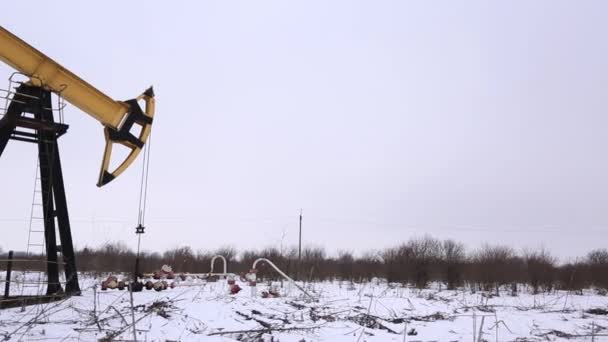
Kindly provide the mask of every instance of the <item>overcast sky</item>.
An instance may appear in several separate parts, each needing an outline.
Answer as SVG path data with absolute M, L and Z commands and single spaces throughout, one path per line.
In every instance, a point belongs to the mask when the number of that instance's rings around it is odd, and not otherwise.
M 608 3 L 601 1 L 550 1 L 227 1 L 205 2 L 66 1 L 8 2 L 1 7 L 0 24 L 117 100 L 131 99 L 153 84 L 158 98 L 152 140 L 147 230 L 142 243 L 145 250 L 161 250 L 181 245 L 207 249 L 227 245 L 245 248 L 297 244 L 298 213 L 303 208 L 305 244 L 358 251 L 389 246 L 421 234 L 457 239 L 473 249 L 483 242 L 507 244 L 516 248 L 545 246 L 564 259 L 608 245 L 608 128 Z M 70 133 L 59 139 L 75 245 L 80 248 L 119 239 L 134 247 L 141 160 L 109 186 L 99 189 L 95 186 L 104 143 L 100 124 L 71 105 L 64 111 Z M 0 160 L 0 247 L 25 249 L 36 162 L 36 146 L 11 140 Z M 0 67 L 0 86 L 12 72 L 4 63 Z

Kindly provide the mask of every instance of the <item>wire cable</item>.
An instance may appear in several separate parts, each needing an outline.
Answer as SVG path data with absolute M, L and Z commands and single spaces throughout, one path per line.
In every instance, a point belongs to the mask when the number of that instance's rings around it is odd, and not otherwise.
M 142 165 L 142 171 L 141 176 L 139 197 L 138 216 L 138 225 L 136 228 L 136 233 L 138 237 L 136 256 L 135 275 L 135 281 L 137 281 L 139 270 L 139 260 L 141 245 L 141 236 L 144 232 L 145 217 L 148 191 L 148 186 L 149 166 L 151 147 L 151 132 L 147 143 L 144 147 Z

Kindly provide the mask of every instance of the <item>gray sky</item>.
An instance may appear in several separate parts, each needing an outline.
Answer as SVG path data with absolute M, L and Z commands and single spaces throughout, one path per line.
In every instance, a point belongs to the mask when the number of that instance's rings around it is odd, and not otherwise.
M 240 248 L 296 243 L 299 208 L 304 210 L 304 242 L 336 249 L 363 250 L 388 246 L 421 234 L 457 239 L 474 248 L 484 241 L 521 248 L 544 245 L 565 259 L 608 244 L 608 101 L 608 26 L 606 1 L 491 1 L 218 1 L 214 2 L 52 1 L 4 3 L 0 15 L 1 24 L 117 100 L 135 97 L 152 83 L 157 93 L 157 114 L 153 131 L 147 231 L 142 243 L 145 249 L 163 249 L 186 244 L 198 249 L 230 244 Z M 102 190 L 95 187 L 103 146 L 102 127 L 72 105 L 65 112 L 71 130 L 60 141 L 74 239 L 77 248 L 119 239 L 134 247 L 141 162 Z M 36 158 L 35 146 L 11 141 L 0 159 L 0 223 L 3 248 L 25 249 Z M 13 70 L 0 64 L 0 80 L 7 78 Z

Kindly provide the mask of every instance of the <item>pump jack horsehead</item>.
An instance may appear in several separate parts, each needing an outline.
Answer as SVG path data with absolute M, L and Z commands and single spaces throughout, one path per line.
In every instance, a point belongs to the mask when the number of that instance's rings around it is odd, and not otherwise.
M 155 109 L 155 100 L 152 88 L 148 89 L 136 98 L 125 101 L 114 100 L 5 29 L 0 25 L 0 59 L 21 74 L 25 75 L 30 80 L 20 83 L 15 90 L 8 89 L 5 98 L 9 101 L 5 114 L 0 120 L 0 157 L 10 139 L 38 144 L 44 228 L 48 280 L 47 295 L 62 293 L 58 272 L 57 251 L 62 252 L 66 279 L 65 294 L 76 294 L 80 293 L 60 161 L 57 139 L 67 131 L 69 125 L 55 121 L 51 98 L 53 92 L 103 124 L 106 144 L 97 185 L 101 187 L 112 181 L 129 167 L 135 160 L 149 138 Z M 130 150 L 126 158 L 113 171 L 109 170 L 112 151 L 114 144 L 121 144 Z M 57 246 L 55 234 L 55 218 L 57 222 L 61 245 Z M 138 124 L 140 129 L 138 134 L 132 134 L 131 129 Z M 140 101 L 145 105 L 144 110 L 140 107 Z

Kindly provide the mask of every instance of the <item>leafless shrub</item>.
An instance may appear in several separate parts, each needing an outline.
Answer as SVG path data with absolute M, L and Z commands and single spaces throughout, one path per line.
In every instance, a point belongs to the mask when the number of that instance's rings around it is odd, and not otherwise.
M 500 245 L 492 246 L 486 244 L 474 253 L 472 260 L 472 278 L 486 291 L 496 290 L 496 295 L 499 295 L 500 287 L 514 281 L 516 282 L 521 274 L 521 259 L 519 259 L 513 249 L 509 247 Z
M 579 261 L 574 262 L 563 265 L 556 270 L 557 276 L 557 283 L 560 289 L 571 291 L 581 295 L 584 288 L 588 288 L 591 283 L 589 273 L 589 268 L 587 264 Z
M 355 259 L 351 251 L 342 250 L 338 252 L 338 257 L 336 261 L 337 267 L 337 274 L 341 279 L 346 280 L 353 280 L 354 274 L 355 263 Z
M 420 238 L 412 239 L 407 244 L 411 253 L 412 275 L 412 282 L 416 287 L 421 289 L 427 287 L 428 283 L 433 277 L 433 272 L 441 259 L 441 251 L 442 245 L 440 241 L 428 236 Z
M 464 245 L 453 240 L 446 240 L 442 242 L 441 251 L 443 263 L 443 275 L 447 284 L 448 289 L 452 290 L 462 284 L 463 270 L 466 259 L 465 249 Z
M 427 236 L 412 239 L 395 247 L 366 252 L 359 256 L 351 251 L 339 251 L 336 256 L 330 257 L 322 247 L 305 246 L 302 252 L 302 261 L 298 261 L 298 250 L 294 247 L 279 248 L 272 246 L 259 250 L 237 250 L 233 247 L 227 246 L 214 250 L 199 250 L 195 253 L 190 246 L 180 246 L 161 253 L 146 251 L 140 252 L 140 270 L 144 272 L 154 271 L 164 264 L 170 264 L 176 272 L 188 272 L 203 273 L 208 271 L 212 255 L 220 254 L 228 258 L 228 272 L 240 273 L 249 271 L 255 259 L 262 257 L 270 259 L 280 268 L 293 277 L 297 275 L 300 280 L 313 281 L 340 279 L 352 281 L 365 281 L 377 277 L 384 277 L 390 282 L 398 282 L 424 288 L 431 282 L 443 282 L 450 289 L 469 284 L 473 290 L 478 287 L 498 294 L 501 286 L 512 285 L 512 293 L 516 292 L 519 284 L 528 284 L 533 292 L 549 291 L 555 288 L 579 291 L 592 285 L 600 289 L 608 289 L 608 249 L 592 250 L 584 259 L 558 266 L 556 259 L 546 249 L 524 250 L 520 256 L 511 248 L 504 246 L 484 245 L 468 254 L 463 245 L 453 240 L 441 241 Z M 109 242 L 97 248 L 85 247 L 77 252 L 78 269 L 85 272 L 133 272 L 136 254 L 123 243 Z M 281 278 L 266 265 L 260 265 L 258 274 L 261 279 L 277 280 Z M 46 263 L 27 263 L 28 269 L 45 270 Z M 27 258 L 26 254 L 16 251 L 15 258 Z M 18 270 L 25 264 L 15 264 L 13 269 Z M 33 259 L 41 259 L 43 256 L 29 256 Z M 5 259 L 7 253 L 1 253 Z
M 362 256 L 355 259 L 355 266 L 353 269 L 353 277 L 361 282 L 368 281 L 375 277 L 383 277 L 382 266 L 382 260 L 378 252 L 372 251 L 364 252 Z
M 191 247 L 185 246 L 179 247 L 166 251 L 163 256 L 163 260 L 167 261 L 167 263 L 173 267 L 173 272 L 193 272 L 196 259 L 196 257 Z
M 309 281 L 314 281 L 326 279 L 330 278 L 332 275 L 325 272 L 324 264 L 326 260 L 326 253 L 324 248 L 320 247 L 309 247 L 304 248 L 302 252 L 302 261 L 300 269 L 300 279 L 305 279 Z
M 587 263 L 588 263 L 591 276 L 591 281 L 593 285 L 604 290 L 608 290 L 608 249 L 597 249 L 590 252 L 587 256 Z
M 532 288 L 534 294 L 538 294 L 541 289 L 548 292 L 552 290 L 554 283 L 556 273 L 555 271 L 556 259 L 551 255 L 549 251 L 544 248 L 537 250 L 524 250 L 523 255 L 523 259 L 526 267 L 527 277 L 527 282 Z

